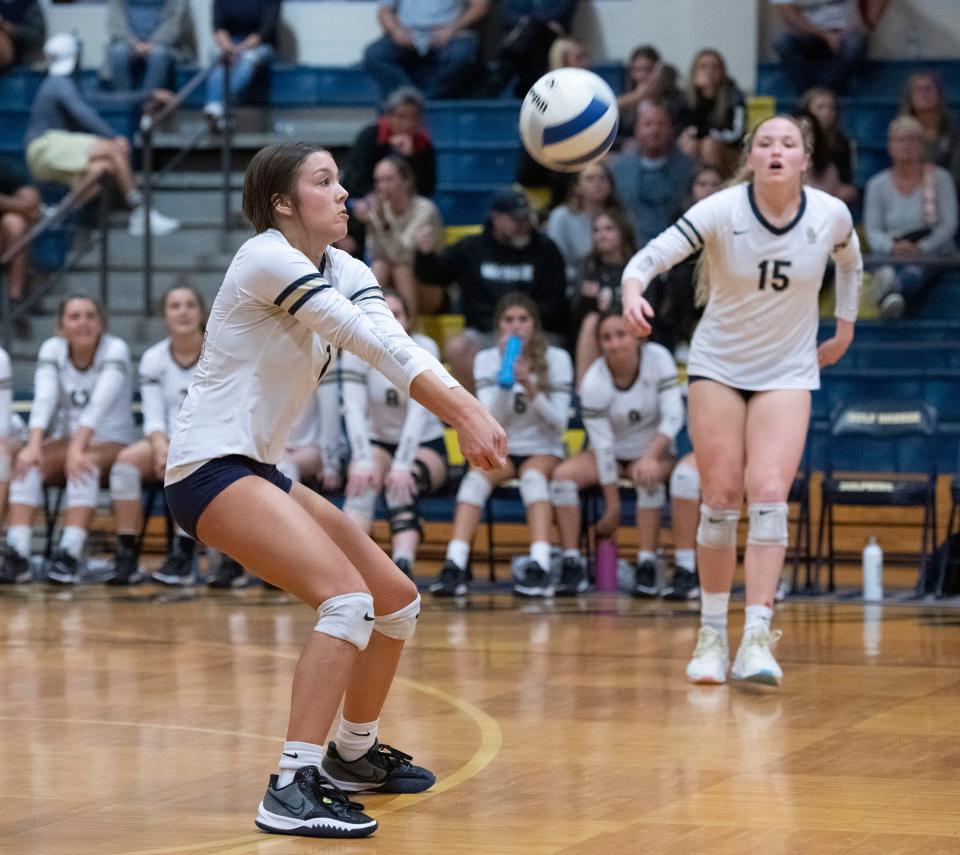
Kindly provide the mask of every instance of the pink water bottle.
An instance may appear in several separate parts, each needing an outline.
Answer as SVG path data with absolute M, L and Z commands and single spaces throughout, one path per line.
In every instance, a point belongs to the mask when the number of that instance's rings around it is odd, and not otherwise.
M 618 563 L 618 548 L 616 540 L 612 538 L 601 538 L 597 540 L 596 555 L 596 590 L 601 591 L 616 591 L 618 587 L 617 569 Z

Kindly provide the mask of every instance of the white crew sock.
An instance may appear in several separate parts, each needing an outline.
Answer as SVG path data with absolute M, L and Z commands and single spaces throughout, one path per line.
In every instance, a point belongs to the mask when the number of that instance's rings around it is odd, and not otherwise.
M 88 533 L 85 528 L 77 526 L 66 526 L 63 531 L 59 544 L 60 548 L 66 551 L 69 555 L 78 560 L 81 558 Z
M 696 568 L 695 558 L 696 554 L 696 549 L 675 549 L 675 562 L 677 566 L 690 572 L 694 572 Z
M 462 540 L 454 539 L 449 542 L 446 553 L 446 560 L 453 562 L 459 569 L 464 570 L 467 568 L 470 554 L 470 544 Z
M 638 553 L 638 557 L 637 561 L 639 565 L 647 562 L 652 563 L 656 563 L 656 553 L 652 551 L 640 550 Z
M 565 560 L 570 558 L 575 559 L 580 559 L 580 550 L 573 548 L 575 549 L 564 549 L 562 555 Z
M 394 549 L 392 553 L 392 561 L 396 563 L 401 560 L 405 560 L 412 569 L 415 557 L 412 549 L 406 548 L 401 548 L 399 549 Z
M 726 634 L 727 624 L 727 618 L 730 596 L 730 592 L 720 593 L 711 593 L 701 590 L 701 625 L 711 627 L 722 633 Z
M 353 723 L 341 718 L 334 741 L 336 745 L 337 753 L 345 760 L 349 762 L 357 759 L 365 754 L 377 741 L 379 720 L 365 723 Z
M 324 749 L 322 745 L 295 741 L 288 741 L 284 743 L 280 760 L 277 787 L 280 788 L 286 786 L 292 782 L 297 771 L 304 766 L 316 766 L 320 769 L 323 759 Z
M 762 605 L 747 605 L 745 609 L 744 636 L 756 631 L 769 632 L 770 623 L 773 612 L 772 608 Z
M 31 551 L 32 527 L 28 525 L 12 525 L 8 527 L 6 539 L 7 545 L 13 549 L 16 553 L 22 557 L 29 558 Z
M 535 562 L 545 571 L 550 572 L 551 561 L 550 560 L 550 544 L 545 541 L 537 541 L 531 543 L 529 556 Z

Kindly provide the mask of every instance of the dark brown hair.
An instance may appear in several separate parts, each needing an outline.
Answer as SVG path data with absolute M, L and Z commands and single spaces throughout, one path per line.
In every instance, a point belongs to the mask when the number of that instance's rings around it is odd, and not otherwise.
M 286 141 L 265 147 L 255 154 L 245 172 L 242 199 L 243 212 L 258 234 L 275 227 L 275 207 L 280 198 L 293 193 L 300 167 L 310 154 L 327 150 L 299 141 Z
M 62 322 L 68 304 L 74 300 L 86 300 L 91 302 L 94 306 L 97 314 L 102 323 L 105 325 L 105 317 L 102 304 L 99 299 L 88 294 L 78 292 L 74 292 L 63 298 L 59 303 L 57 315 L 58 325 Z
M 191 292 L 197 302 L 201 315 L 199 327 L 201 331 L 205 331 L 208 312 L 204 296 L 200 293 L 196 287 L 188 284 L 171 285 L 164 293 L 161 300 L 161 314 L 165 315 L 168 300 L 172 293 L 179 290 L 186 290 Z
M 534 329 L 531 338 L 524 343 L 524 355 L 528 361 L 532 372 L 538 377 L 542 389 L 548 381 L 548 365 L 546 356 L 548 344 L 543 335 L 540 313 L 535 303 L 526 293 L 515 291 L 506 294 L 499 298 L 495 306 L 494 312 L 493 329 L 497 333 L 501 316 L 511 307 L 521 307 L 532 317 Z

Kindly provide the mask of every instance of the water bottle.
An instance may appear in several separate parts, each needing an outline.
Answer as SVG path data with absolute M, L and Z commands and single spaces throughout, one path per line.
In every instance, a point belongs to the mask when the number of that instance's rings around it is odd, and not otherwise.
M 875 537 L 871 536 L 862 553 L 863 587 L 863 600 L 869 602 L 874 602 L 883 600 L 883 552 Z
M 617 591 L 617 580 L 618 548 L 616 540 L 612 538 L 602 538 L 597 540 L 596 557 L 596 590 L 601 591 Z
M 514 377 L 514 363 L 517 357 L 521 354 L 522 348 L 522 340 L 519 336 L 511 335 L 507 340 L 505 347 L 500 370 L 498 376 L 498 384 L 500 388 L 509 390 L 513 388 L 515 382 Z

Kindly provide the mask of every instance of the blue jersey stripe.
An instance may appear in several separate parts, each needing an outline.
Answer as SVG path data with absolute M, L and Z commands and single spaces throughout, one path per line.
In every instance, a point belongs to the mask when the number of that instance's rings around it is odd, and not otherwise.
M 586 129 L 605 114 L 610 106 L 594 96 L 581 113 L 563 123 L 546 127 L 543 132 L 543 145 L 549 145 L 563 141 Z
M 275 305 L 279 306 L 299 287 L 309 281 L 322 278 L 319 272 L 305 275 L 287 286 L 274 300 Z
M 298 310 L 312 297 L 324 290 L 332 288 L 328 283 L 314 288 L 310 289 L 295 302 L 288 310 L 290 315 L 295 315 Z
M 582 156 L 571 160 L 557 160 L 557 165 L 568 166 L 576 166 L 588 163 L 605 153 L 612 144 L 616 136 L 620 122 L 616 121 L 606 139 L 599 145 L 589 152 Z

